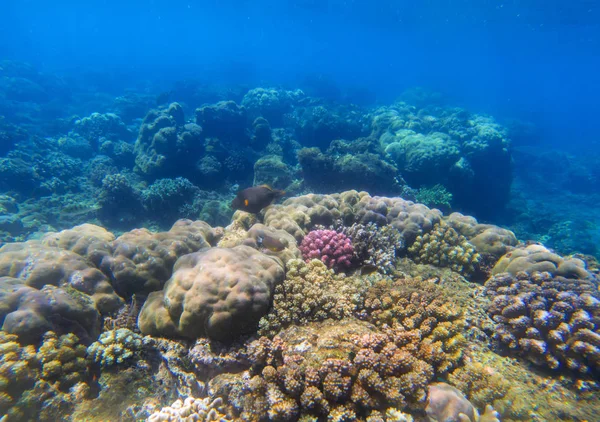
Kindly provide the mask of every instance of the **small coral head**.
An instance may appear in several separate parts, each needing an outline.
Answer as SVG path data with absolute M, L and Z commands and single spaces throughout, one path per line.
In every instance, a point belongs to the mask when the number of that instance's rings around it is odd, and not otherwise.
M 302 241 L 300 247 L 303 257 L 307 262 L 313 259 L 319 259 L 330 268 L 341 270 L 350 267 L 354 251 L 351 240 L 345 234 L 337 232 L 333 230 L 313 230 L 306 235 Z

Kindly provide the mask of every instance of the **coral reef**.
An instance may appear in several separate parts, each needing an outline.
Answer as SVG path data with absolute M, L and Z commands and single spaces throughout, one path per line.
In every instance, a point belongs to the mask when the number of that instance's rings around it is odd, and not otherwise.
M 600 313 L 600 304 L 596 284 L 587 280 L 569 279 L 546 272 L 519 272 L 516 276 L 506 273 L 495 275 L 486 282 L 486 294 L 493 299 L 487 311 L 499 326 L 493 336 L 502 346 L 537 365 L 556 371 L 571 371 L 575 377 L 584 379 L 597 376 L 600 369 L 600 336 L 597 324 Z
M 237 143 L 242 145 L 246 138 L 245 133 L 246 116 L 244 107 L 240 107 L 233 101 L 221 101 L 213 105 L 209 105 L 196 109 L 196 123 L 201 126 L 205 137 L 215 137 L 222 141 Z
M 360 265 L 369 266 L 375 270 L 384 274 L 389 274 L 393 272 L 398 252 L 403 249 L 403 244 L 400 232 L 396 229 L 388 225 L 380 227 L 373 223 L 369 223 L 365 225 L 356 223 L 351 226 L 343 229 L 343 232 L 351 239 L 355 255 Z
M 110 275 L 116 290 L 125 298 L 137 293 L 146 294 L 153 291 L 160 290 L 171 275 L 173 266 L 179 257 L 208 247 L 217 241 L 215 231 L 204 221 L 178 220 L 169 231 L 156 233 L 146 229 L 135 229 L 120 236 L 112 242 L 113 251 L 111 256 L 104 257 L 100 267 L 105 273 Z
M 197 157 L 201 154 L 203 146 L 202 137 L 202 128 L 194 123 L 186 123 L 182 107 L 177 103 L 172 103 L 168 108 L 150 111 L 143 120 L 135 146 L 135 170 L 144 176 L 151 178 L 184 176 L 194 180 Z
M 172 422 L 195 421 L 229 421 L 220 409 L 223 407 L 222 399 L 218 398 L 211 401 L 208 398 L 200 399 L 189 397 L 184 400 L 179 399 L 170 406 L 162 408 L 160 411 L 154 413 L 147 418 L 148 422 Z
M 552 252 L 540 244 L 530 244 L 512 250 L 501 257 L 491 271 L 495 275 L 505 272 L 515 275 L 522 271 L 527 272 L 548 272 L 554 275 L 573 278 L 583 279 L 590 278 L 591 274 L 585 269 L 585 262 L 577 258 L 564 258 Z
M 441 267 L 448 267 L 457 272 L 469 275 L 477 271 L 481 257 L 475 250 L 474 246 L 470 244 L 464 236 L 458 234 L 454 229 L 447 225 L 438 223 L 434 226 L 432 231 L 416 238 L 412 245 L 408 249 L 409 255 L 418 263 L 425 263 L 435 265 Z
M 350 238 L 344 234 L 331 230 L 313 230 L 304 237 L 300 246 L 300 250 L 304 258 L 307 262 L 313 259 L 320 259 L 327 267 L 342 270 L 350 266 L 354 251 Z
M 254 331 L 261 317 L 268 311 L 275 286 L 284 279 L 284 271 L 281 262 L 250 247 L 242 245 L 231 248 L 214 248 L 182 256 L 174 266 L 173 275 L 165 285 L 164 290 L 150 294 L 139 316 L 139 327 L 142 333 L 158 336 L 196 338 L 204 336 L 223 341 L 232 340 L 240 335 Z
M 127 361 L 132 359 L 141 352 L 143 345 L 143 339 L 139 334 L 135 333 L 128 329 L 124 328 L 114 330 L 106 331 L 100 335 L 99 339 L 87 348 L 87 354 L 89 359 L 102 367 L 108 367 L 122 364 Z
M 369 285 L 363 280 L 337 276 L 320 260 L 314 259 L 307 262 L 297 259 L 287 262 L 287 271 L 285 280 L 274 288 L 273 305 L 269 313 L 260 320 L 259 334 L 273 336 L 283 329 L 291 325 L 304 325 L 310 322 L 321 321 L 328 319 L 340 320 L 353 315 L 362 304 L 360 299 Z
M 16 336 L 0 331 L 0 348 L 2 352 L 0 358 L 0 413 L 8 420 L 26 420 L 53 421 L 68 418 L 76 403 L 89 397 L 90 391 L 89 379 L 85 357 L 85 347 L 78 343 L 78 338 L 71 334 L 59 337 L 55 333 L 49 332 L 45 334 L 43 342 L 37 350 L 32 346 L 20 346 Z

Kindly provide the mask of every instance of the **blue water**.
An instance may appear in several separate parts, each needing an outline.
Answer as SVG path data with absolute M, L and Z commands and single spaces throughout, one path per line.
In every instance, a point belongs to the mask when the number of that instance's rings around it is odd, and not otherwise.
M 148 80 L 168 82 L 188 77 L 253 85 L 261 83 L 297 85 L 299 81 L 318 80 L 331 95 L 346 92 L 360 99 L 373 99 L 385 103 L 395 98 L 408 87 L 423 86 L 442 92 L 454 103 L 501 117 L 530 121 L 536 124 L 545 144 L 568 148 L 574 152 L 589 151 L 597 145 L 599 129 L 597 116 L 600 93 L 600 7 L 596 1 L 377 1 L 196 1 L 56 1 L 7 1 L 3 1 L 0 31 L 0 56 L 34 63 L 44 70 L 76 74 L 88 71 L 113 74 L 110 85 L 115 90 L 132 83 Z

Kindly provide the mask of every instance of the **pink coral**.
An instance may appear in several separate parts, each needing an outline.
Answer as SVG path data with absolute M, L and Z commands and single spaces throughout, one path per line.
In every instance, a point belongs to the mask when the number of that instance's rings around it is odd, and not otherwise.
M 308 262 L 313 259 L 319 259 L 330 268 L 342 269 L 350 266 L 354 250 L 350 239 L 345 234 L 330 230 L 313 230 L 306 235 L 302 241 L 300 248 L 304 259 Z

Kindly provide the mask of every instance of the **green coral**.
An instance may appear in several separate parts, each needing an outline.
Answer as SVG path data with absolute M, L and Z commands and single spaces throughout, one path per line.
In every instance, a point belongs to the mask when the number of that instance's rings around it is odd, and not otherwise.
M 478 264 L 482 257 L 477 253 L 474 246 L 469 243 L 465 237 L 459 234 L 451 227 L 447 225 L 437 223 L 431 232 L 417 237 L 413 244 L 409 247 L 408 252 L 412 259 L 418 263 L 429 264 L 440 267 L 447 267 L 457 272 L 467 275 L 471 274 L 476 271 Z
M 143 347 L 143 340 L 141 336 L 126 328 L 121 328 L 116 330 L 111 330 L 103 333 L 98 340 L 90 345 L 87 349 L 88 358 L 92 361 L 103 367 L 108 367 L 121 364 L 132 358 L 140 353 Z
M 416 202 L 424 204 L 429 207 L 444 208 L 451 208 L 451 203 L 453 196 L 446 188 L 446 187 L 440 184 L 437 184 L 431 187 L 425 187 L 418 189 L 415 196 Z
M 30 420 L 47 421 L 66 420 L 76 403 L 88 397 L 90 392 L 84 346 L 79 343 L 79 339 L 73 333 L 58 337 L 54 332 L 48 332 L 44 335 L 42 344 L 37 351 L 33 345 L 21 346 L 16 335 L 0 331 L 0 415 L 4 415 L 3 420 Z

